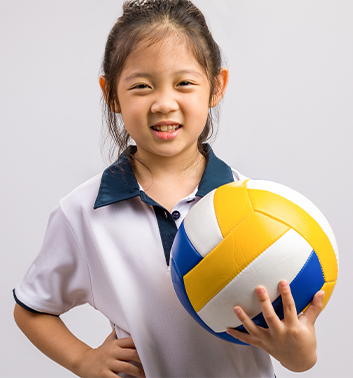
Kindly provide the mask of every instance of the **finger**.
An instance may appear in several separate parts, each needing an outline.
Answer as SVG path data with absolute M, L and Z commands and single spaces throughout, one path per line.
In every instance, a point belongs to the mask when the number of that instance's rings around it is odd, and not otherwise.
M 107 369 L 103 370 L 102 374 L 105 374 L 100 376 L 104 377 L 103 376 L 106 378 L 117 378 L 119 373 L 120 372 L 110 368 L 105 368 Z
M 144 371 L 141 367 L 129 362 L 119 361 L 115 361 L 114 366 L 112 366 L 112 372 L 113 370 L 116 374 L 123 373 L 124 373 L 130 376 L 137 377 L 145 377 L 145 375 Z
M 325 294 L 326 293 L 322 290 L 318 291 L 313 298 L 311 305 L 309 306 L 304 315 L 308 320 L 311 324 L 314 324 L 322 309 L 323 305 L 323 301 Z
M 258 338 L 248 334 L 249 333 L 239 331 L 235 329 L 227 329 L 227 333 L 237 339 L 245 343 L 255 346 L 260 346 L 260 341 Z
M 104 342 L 106 342 L 110 341 L 115 340 L 117 339 L 115 327 L 105 340 Z
M 141 361 L 136 349 L 132 348 L 124 348 L 120 347 L 113 352 L 113 356 L 116 360 L 129 361 L 133 361 L 137 363 L 141 363 Z
M 123 338 L 117 339 L 117 341 L 118 345 L 122 348 L 128 348 L 135 349 L 135 345 L 133 340 L 132 337 L 125 337 L 127 338 Z
M 260 286 L 256 288 L 256 293 L 261 306 L 262 313 L 265 320 L 269 328 L 275 331 L 280 329 L 281 327 L 281 322 L 276 313 L 274 309 L 268 294 L 265 288 L 261 286 Z
M 116 360 L 131 361 L 141 364 L 141 361 L 139 356 L 132 338 L 128 337 L 129 338 L 124 338 L 116 340 L 116 343 L 112 345 L 114 349 L 113 350 L 113 356 Z
M 291 290 L 289 284 L 286 280 L 282 280 L 279 284 L 279 288 L 282 300 L 284 316 L 285 323 L 290 327 L 295 325 L 298 321 L 298 317 L 295 302 L 291 293 Z
M 249 334 L 255 336 L 255 337 L 259 335 L 260 329 L 251 319 L 242 308 L 241 308 L 237 306 L 234 308 L 234 312 L 243 325 L 246 330 L 247 330 Z

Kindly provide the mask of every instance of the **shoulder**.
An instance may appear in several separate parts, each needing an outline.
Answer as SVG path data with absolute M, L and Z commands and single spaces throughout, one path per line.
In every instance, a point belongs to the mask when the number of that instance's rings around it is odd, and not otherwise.
M 102 176 L 102 172 L 98 174 L 80 185 L 60 200 L 60 206 L 62 210 L 65 214 L 67 216 L 76 212 L 89 211 L 93 211 L 94 204 L 99 191 Z

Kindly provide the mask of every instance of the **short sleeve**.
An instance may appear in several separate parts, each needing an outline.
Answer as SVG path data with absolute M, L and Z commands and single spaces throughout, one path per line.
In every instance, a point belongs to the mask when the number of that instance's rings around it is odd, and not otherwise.
M 76 306 L 87 303 L 93 304 L 90 275 L 85 256 L 78 243 L 73 230 L 70 224 L 59 205 L 53 211 L 50 216 L 42 248 L 21 282 L 16 285 L 14 292 L 16 300 L 25 307 L 39 312 L 59 315 Z

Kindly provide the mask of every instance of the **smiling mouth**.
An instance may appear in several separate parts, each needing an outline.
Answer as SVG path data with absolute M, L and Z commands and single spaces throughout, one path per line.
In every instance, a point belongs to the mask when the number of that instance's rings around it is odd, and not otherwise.
M 156 131 L 169 132 L 173 132 L 180 128 L 182 126 L 180 125 L 160 125 L 156 126 L 153 126 L 150 128 Z

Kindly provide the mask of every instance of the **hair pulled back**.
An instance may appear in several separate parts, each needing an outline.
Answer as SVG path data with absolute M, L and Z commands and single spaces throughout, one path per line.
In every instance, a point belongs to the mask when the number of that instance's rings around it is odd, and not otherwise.
M 117 96 L 117 84 L 128 57 L 142 41 L 147 42 L 149 46 L 162 40 L 171 35 L 175 35 L 181 38 L 186 43 L 207 76 L 211 88 L 210 101 L 215 92 L 217 76 L 220 72 L 222 61 L 220 49 L 209 31 L 205 18 L 199 9 L 190 0 L 126 0 L 123 5 L 123 13 L 111 30 L 107 40 L 102 66 L 102 73 L 105 77 L 106 85 L 105 101 L 103 101 L 104 116 L 111 139 L 109 154 L 110 160 L 114 159 L 123 151 L 127 149 L 130 138 L 123 124 L 121 113 L 117 113 L 112 110 L 119 106 L 119 100 Z M 207 120 L 204 128 L 198 139 L 198 150 L 204 154 L 202 144 L 214 134 L 214 125 L 217 115 L 212 112 L 210 108 Z

